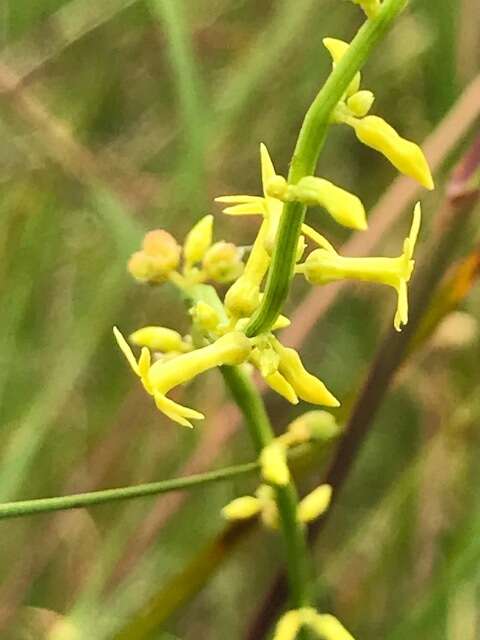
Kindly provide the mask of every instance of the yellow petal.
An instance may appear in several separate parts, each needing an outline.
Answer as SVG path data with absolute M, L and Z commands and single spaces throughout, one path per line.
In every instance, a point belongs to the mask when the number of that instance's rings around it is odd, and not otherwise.
M 275 391 L 289 402 L 294 405 L 298 404 L 299 400 L 293 388 L 278 371 L 264 378 L 269 387 Z
M 189 419 L 202 420 L 204 419 L 204 415 L 194 410 L 176 403 L 161 393 L 156 392 L 154 395 L 155 404 L 159 410 L 172 420 L 186 427 L 193 428 L 193 426 L 189 420 Z
M 228 520 L 240 520 L 249 519 L 258 514 L 261 508 L 261 504 L 258 498 L 251 496 L 242 496 L 232 501 L 223 508 L 221 513 L 224 518 Z
M 118 328 L 115 325 L 113 328 L 113 332 L 118 345 L 129 363 L 132 369 L 136 374 L 136 375 L 140 376 L 140 373 L 138 365 L 134 355 L 130 347 Z
M 151 364 L 151 357 L 150 352 L 147 347 L 142 347 L 141 354 L 139 359 L 138 364 L 139 373 L 142 378 L 147 378 L 148 374 Z
M 224 196 L 219 196 L 214 199 L 215 202 L 236 204 L 249 203 L 262 203 L 264 199 L 260 196 L 242 195 L 228 195 Z
M 238 204 L 236 205 L 227 207 L 223 209 L 223 213 L 233 216 L 250 215 L 264 215 L 264 208 L 263 201 L 260 203 L 255 202 L 251 203 Z
M 331 243 L 323 236 L 310 226 L 306 224 L 302 224 L 302 232 L 310 239 L 315 242 L 319 246 L 336 255 L 337 253 L 335 249 Z
M 350 45 L 342 40 L 333 38 L 324 38 L 322 42 L 329 52 L 332 58 L 334 66 L 338 63 L 348 50 Z M 356 93 L 359 89 L 361 82 L 361 73 L 357 71 L 346 92 L 347 97 Z
M 276 172 L 272 161 L 270 157 L 269 153 L 265 144 L 261 143 L 260 146 L 261 166 L 262 182 L 265 197 L 269 197 L 266 191 L 267 185 L 272 178 L 276 175 Z

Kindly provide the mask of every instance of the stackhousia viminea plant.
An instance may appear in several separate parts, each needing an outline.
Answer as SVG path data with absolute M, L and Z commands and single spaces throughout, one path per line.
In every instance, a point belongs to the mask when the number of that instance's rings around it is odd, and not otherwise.
M 316 611 L 310 598 L 311 575 L 304 526 L 328 510 L 332 488 L 322 484 L 300 501 L 289 468 L 289 448 L 336 433 L 335 418 L 324 410 L 309 411 L 291 424 L 286 432 L 275 437 L 257 391 L 251 381 L 252 370 L 257 370 L 269 387 L 293 405 L 300 402 L 331 408 L 340 405 L 333 388 L 306 370 L 299 353 L 281 342 L 276 332 L 290 323 L 281 311 L 295 278 L 302 278 L 316 288 L 338 280 L 353 279 L 386 285 L 395 291 L 393 323 L 398 332 L 408 322 L 408 284 L 414 268 L 414 252 L 421 221 L 421 204 L 415 205 L 409 232 L 396 257 L 350 257 L 341 255 L 318 230 L 304 223 L 306 207 L 319 207 L 339 225 L 361 231 L 368 227 L 368 215 L 360 199 L 340 186 L 313 174 L 329 127 L 342 124 L 351 128 L 359 142 L 383 154 L 397 170 L 419 182 L 425 189 L 433 189 L 432 177 L 425 156 L 415 143 L 405 139 L 381 117 L 370 114 L 374 101 L 373 92 L 361 88 L 360 69 L 374 46 L 406 4 L 405 0 L 355 0 L 368 18 L 351 44 L 332 37 L 323 40 L 332 61 L 332 73 L 307 112 L 296 146 L 287 178 L 278 173 L 265 145 L 260 145 L 262 195 L 223 195 L 215 199 L 226 206 L 223 213 L 232 216 L 259 216 L 257 235 L 249 249 L 214 238 L 214 218 L 210 214 L 200 218 L 181 244 L 165 230 L 152 230 L 144 238 L 142 248 L 131 256 L 127 269 L 137 281 L 154 285 L 172 283 L 186 300 L 191 321 L 191 332 L 183 336 L 169 327 L 152 325 L 137 330 L 126 339 L 116 327 L 113 334 L 131 367 L 160 411 L 173 421 L 188 428 L 205 417 L 198 410 L 176 402 L 168 395 L 173 389 L 218 366 L 243 412 L 257 451 L 262 481 L 254 495 L 238 497 L 223 508 L 222 515 L 229 520 L 259 517 L 266 526 L 280 530 L 284 538 L 290 594 L 290 608 L 277 623 L 274 640 L 292 640 L 305 630 L 327 640 L 346 640 L 353 637 L 333 615 Z M 213 284 L 222 284 L 223 300 Z

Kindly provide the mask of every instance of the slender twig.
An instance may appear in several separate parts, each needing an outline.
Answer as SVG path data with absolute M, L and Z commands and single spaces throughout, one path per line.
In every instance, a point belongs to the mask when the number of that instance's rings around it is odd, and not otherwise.
M 377 16 L 373 19 L 366 21 L 353 40 L 348 50 L 334 69 L 307 112 L 297 142 L 292 158 L 288 179 L 290 183 L 295 184 L 302 178 L 314 173 L 318 158 L 323 146 L 333 111 L 341 99 L 355 75 L 365 63 L 378 41 L 384 36 L 395 19 L 406 5 L 407 0 L 385 0 Z M 260 306 L 252 318 L 246 330 L 247 335 L 253 336 L 270 329 L 280 313 L 288 294 L 295 266 L 298 241 L 305 215 L 306 206 L 297 202 L 285 203 L 269 271 L 264 296 Z
M 471 179 L 480 169 L 480 136 L 457 166 L 447 187 L 446 198 L 437 218 L 436 226 L 428 246 L 424 251 L 425 261 L 414 284 L 408 324 L 401 334 L 389 329 L 379 349 L 347 425 L 345 434 L 324 480 L 333 487 L 333 504 L 338 500 L 341 489 L 345 483 L 393 378 L 403 361 L 412 338 L 435 290 L 458 248 L 458 240 L 464 236 L 466 222 L 478 203 L 480 194 L 478 184 L 471 185 Z M 247 640 L 259 640 L 266 635 L 286 597 L 286 584 L 284 575 L 279 575 L 260 607 L 247 635 Z M 329 509 L 325 517 L 313 524 L 309 531 L 309 542 L 313 543 L 331 515 L 333 509 Z
M 144 497 L 182 490 L 197 488 L 213 483 L 239 476 L 248 474 L 258 470 L 259 466 L 257 462 L 251 462 L 191 476 L 144 484 L 63 496 L 19 501 L 0 504 L 0 520 L 43 513 L 87 507 L 109 503 L 122 500 Z

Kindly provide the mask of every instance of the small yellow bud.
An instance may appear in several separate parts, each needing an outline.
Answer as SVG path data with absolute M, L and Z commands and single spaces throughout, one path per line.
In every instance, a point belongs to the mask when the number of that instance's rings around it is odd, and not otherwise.
M 272 331 L 277 330 L 279 330 L 290 326 L 291 325 L 291 321 L 285 316 L 280 314 L 272 327 Z
M 313 440 L 317 440 L 326 442 L 337 437 L 342 432 L 334 417 L 331 413 L 321 410 L 314 410 L 305 413 L 294 420 L 289 424 L 287 433 L 283 435 L 288 437 L 288 445 L 299 444 Z
M 189 310 L 194 322 L 198 324 L 202 329 L 208 332 L 213 331 L 217 328 L 220 322 L 220 318 L 219 315 L 215 309 L 203 301 L 199 301 Z
M 361 119 L 347 118 L 346 122 L 354 128 L 357 137 L 361 142 L 383 154 L 400 172 L 413 178 L 428 190 L 433 190 L 434 184 L 428 163 L 421 149 L 414 143 L 403 138 L 383 119 L 376 116 L 368 116 Z
M 143 251 L 138 251 L 131 256 L 128 262 L 127 268 L 130 274 L 137 280 L 141 282 L 147 282 L 153 278 L 154 271 L 151 258 L 146 255 Z
M 264 447 L 260 455 L 260 461 L 262 472 L 262 476 L 265 481 L 274 485 L 283 486 L 287 485 L 290 479 L 290 474 L 287 463 L 286 447 L 275 441 Z
M 273 640 L 295 640 L 296 637 L 302 625 L 300 614 L 298 610 L 291 610 L 284 614 L 277 623 L 274 633 Z
M 184 254 L 187 268 L 196 263 L 201 262 L 204 256 L 212 243 L 213 223 L 213 215 L 206 215 L 198 222 L 194 226 L 187 235 L 184 244 Z
M 258 514 L 261 509 L 261 502 L 258 498 L 251 496 L 243 496 L 232 501 L 223 508 L 221 513 L 224 518 L 229 521 L 236 520 L 242 520 L 249 519 Z
M 203 269 L 208 278 L 221 283 L 225 283 L 230 282 L 238 278 L 242 273 L 244 266 L 241 259 L 241 254 L 238 248 L 232 243 L 221 241 L 212 245 L 205 254 L 202 264 Z
M 321 515 L 327 510 L 331 500 L 332 492 L 331 485 L 325 484 L 318 487 L 304 498 L 303 498 L 298 507 L 297 512 L 297 518 L 299 522 L 306 523 L 313 521 Z
M 162 228 L 148 232 L 145 236 L 143 242 L 143 250 L 146 255 L 157 258 L 163 258 L 165 269 L 172 270 L 178 266 L 181 249 L 173 236 Z
M 276 175 L 269 179 L 269 180 L 265 187 L 267 195 L 273 198 L 283 200 L 286 194 L 288 187 L 287 179 L 280 175 Z
M 367 228 L 366 214 L 363 204 L 358 197 L 326 180 L 312 176 L 301 178 L 297 185 L 290 185 L 289 190 L 288 197 L 294 199 L 298 200 L 308 205 L 315 205 L 324 207 L 333 218 L 340 224 L 347 227 L 355 229 L 363 230 Z
M 350 44 L 339 39 L 331 38 L 324 38 L 323 43 L 329 52 L 332 58 L 334 67 L 338 63 L 348 50 L 350 46 Z M 361 81 L 361 75 L 359 71 L 355 75 L 346 92 L 347 97 L 356 93 L 359 89 Z
M 350 111 L 357 117 L 362 118 L 366 116 L 370 110 L 374 102 L 375 98 L 374 94 L 370 91 L 366 90 L 362 90 L 355 93 L 347 100 L 347 105 Z
M 136 331 L 129 336 L 131 342 L 139 346 L 144 346 L 154 351 L 159 351 L 165 353 L 172 352 L 182 352 L 189 351 L 191 347 L 183 341 L 182 336 L 176 331 L 164 327 L 152 326 L 147 326 Z
M 225 296 L 225 306 L 232 316 L 240 317 L 248 317 L 256 310 L 260 303 L 260 285 L 246 274 L 244 274 L 230 287 Z

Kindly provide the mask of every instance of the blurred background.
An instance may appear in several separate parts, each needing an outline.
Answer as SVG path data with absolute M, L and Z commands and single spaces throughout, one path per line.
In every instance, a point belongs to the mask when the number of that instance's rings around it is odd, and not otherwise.
M 285 174 L 303 115 L 331 66 L 321 40 L 327 35 L 350 40 L 362 21 L 361 11 L 345 0 L 181 0 L 2 0 L 0 7 L 0 268 L 1 272 L 0 377 L 0 501 L 34 498 L 158 480 L 253 459 L 249 441 L 215 371 L 180 392 L 208 418 L 193 431 L 179 428 L 157 412 L 132 375 L 111 337 L 114 322 L 126 333 L 148 323 L 188 330 L 184 307 L 171 288 L 140 287 L 126 274 L 126 261 L 147 229 L 165 227 L 181 241 L 193 222 L 208 212 L 216 213 L 215 238 L 250 244 L 258 222 L 252 218 L 226 218 L 212 201 L 215 194 L 260 193 L 258 143 L 266 142 L 279 172 Z M 480 299 L 473 268 L 453 305 L 441 297 L 430 312 L 431 323 L 394 379 L 328 525 L 315 546 L 318 607 L 336 613 L 357 638 L 467 640 L 480 637 L 479 355 L 478 318 Z M 219 510 L 228 500 L 255 487 L 253 479 L 214 485 L 193 492 L 0 522 L 0 637 L 9 640 L 115 639 L 127 623 L 136 625 L 128 638 L 147 637 L 136 617 L 148 601 L 159 640 L 242 639 L 282 559 L 278 538 L 259 529 L 234 546 L 200 592 L 176 609 L 185 581 L 170 582 L 224 529 Z M 480 108 L 480 25 L 477 0 L 416 0 L 395 26 L 365 68 L 363 86 L 376 92 L 375 113 L 386 117 L 404 136 L 422 143 L 430 135 L 428 151 L 435 159 L 437 192 L 420 192 L 426 218 L 417 257 L 429 264 L 425 250 L 451 169 L 474 139 Z M 324 313 L 318 302 L 328 289 L 309 290 L 298 282 L 286 311 L 296 322 L 284 340 L 299 347 L 309 368 L 322 377 L 344 404 L 337 419 L 345 421 L 385 330 L 391 325 L 395 302 L 390 290 L 366 286 L 345 288 Z M 317 172 L 358 194 L 370 210 L 388 190 L 387 214 L 397 209 L 381 233 L 372 225 L 363 249 L 368 254 L 396 255 L 409 228 L 415 189 L 407 179 L 390 188 L 396 172 L 378 155 L 359 145 L 349 129 L 332 129 Z M 265 395 L 274 426 L 280 430 L 299 412 L 279 398 Z M 475 211 L 461 233 L 458 255 L 477 262 Z M 339 247 L 349 235 L 314 209 L 308 220 Z M 188 584 L 202 576 L 195 564 Z

